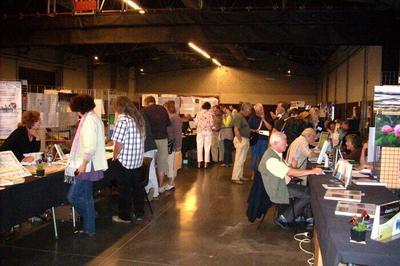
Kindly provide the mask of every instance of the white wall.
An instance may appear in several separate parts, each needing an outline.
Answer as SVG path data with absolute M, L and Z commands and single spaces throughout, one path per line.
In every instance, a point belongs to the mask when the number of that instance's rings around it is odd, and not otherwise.
M 340 56 L 334 54 L 332 61 L 334 60 L 339 61 L 341 56 L 342 58 L 339 64 L 332 67 L 333 63 L 332 62 L 328 62 L 329 69 L 325 69 L 321 79 L 326 80 L 327 74 L 329 77 L 328 102 L 335 102 L 335 75 L 337 70 L 336 99 L 336 103 L 340 104 L 346 102 L 346 83 L 348 78 L 348 97 L 347 102 L 358 102 L 362 100 L 364 83 L 364 76 L 365 50 L 367 53 L 367 67 L 368 69 L 366 79 L 367 77 L 367 94 L 368 100 L 373 100 L 373 91 L 375 85 L 380 85 L 381 81 L 381 70 L 382 46 L 368 46 L 366 47 L 361 47 L 357 50 L 346 49 L 352 54 L 347 58 L 346 52 L 341 52 Z M 320 90 L 322 90 L 318 99 L 320 101 L 325 101 L 324 94 L 325 87 L 321 87 Z M 348 77 L 347 76 L 347 64 L 349 64 L 349 68 Z
M 287 101 L 298 100 L 303 100 L 310 104 L 315 104 L 317 95 L 316 83 L 313 79 L 291 76 L 293 77 L 276 77 L 260 72 L 228 67 L 217 68 L 216 67 L 198 69 L 141 76 L 137 78 L 137 89 L 138 93 L 153 93 L 206 96 L 219 96 L 221 103 L 235 103 L 247 101 L 253 103 L 260 102 L 264 104 L 276 104 L 277 101 L 283 100 Z

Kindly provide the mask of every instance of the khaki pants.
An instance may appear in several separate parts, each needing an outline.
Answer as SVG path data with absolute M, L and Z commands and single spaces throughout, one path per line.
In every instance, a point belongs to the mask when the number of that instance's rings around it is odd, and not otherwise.
M 219 140 L 219 132 L 212 132 L 211 150 L 212 160 L 214 162 L 216 162 L 223 161 L 224 157 L 224 145 L 223 141 Z
M 245 159 L 246 161 L 247 154 L 249 147 L 249 139 L 247 138 L 242 137 L 242 141 L 240 143 L 236 137 L 235 137 L 233 141 L 233 143 L 236 149 L 235 158 L 232 175 L 232 180 L 239 180 L 244 177 L 243 176 L 243 170 Z

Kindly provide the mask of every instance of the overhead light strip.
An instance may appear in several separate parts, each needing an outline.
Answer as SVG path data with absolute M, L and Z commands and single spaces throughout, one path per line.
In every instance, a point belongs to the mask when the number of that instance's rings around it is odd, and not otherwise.
M 218 66 L 223 66 L 221 64 L 217 59 L 213 58 L 212 61 L 212 62 Z
M 145 12 L 143 8 L 138 5 L 138 4 L 131 0 L 123 0 L 123 2 L 124 2 L 129 6 L 133 8 L 135 10 L 139 11 L 139 13 L 144 14 Z
M 196 45 L 194 43 L 190 42 L 188 43 L 189 47 L 190 47 L 197 52 L 203 56 L 208 59 L 211 59 L 213 63 L 217 65 L 218 66 L 222 66 L 220 62 L 216 59 L 215 58 L 211 58 L 211 56 L 206 52 Z

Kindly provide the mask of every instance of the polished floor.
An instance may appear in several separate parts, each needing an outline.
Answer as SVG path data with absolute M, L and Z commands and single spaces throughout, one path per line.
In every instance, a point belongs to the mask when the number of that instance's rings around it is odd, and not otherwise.
M 176 190 L 164 193 L 159 200 L 151 202 L 154 210 L 153 216 L 146 208 L 145 220 L 131 224 L 116 224 L 111 221 L 112 215 L 116 213 L 116 195 L 105 190 L 96 204 L 98 215 L 96 236 L 92 238 L 73 235 L 71 222 L 59 222 L 59 239 L 55 241 L 51 222 L 40 225 L 23 225 L 20 231 L 7 240 L 3 239 L 0 245 L 0 265 L 192 265 L 307 265 L 306 261 L 309 257 L 299 250 L 298 243 L 293 240 L 293 232 L 284 231 L 272 223 L 273 210 L 270 210 L 264 224 L 257 230 L 257 224 L 249 223 L 245 214 L 247 197 L 251 183 L 247 182 L 243 185 L 231 184 L 230 179 L 231 169 L 213 165 L 207 169 L 185 168 L 179 173 Z M 307 250 L 312 247 L 306 245 Z

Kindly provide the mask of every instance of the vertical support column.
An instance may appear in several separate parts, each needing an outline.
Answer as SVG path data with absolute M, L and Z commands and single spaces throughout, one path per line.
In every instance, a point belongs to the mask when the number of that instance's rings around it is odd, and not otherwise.
M 110 66 L 110 88 L 113 92 L 114 91 L 117 89 L 117 65 L 114 63 L 113 62 Z
M 94 90 L 94 65 L 92 59 L 93 58 L 88 57 L 87 62 L 87 73 L 86 77 L 87 87 L 88 90 Z
M 363 80 L 363 94 L 361 108 L 361 114 L 360 127 L 361 137 L 364 137 L 366 133 L 367 135 L 368 133 L 368 126 L 369 128 L 368 121 L 368 70 L 368 47 L 367 45 L 364 49 L 364 59 Z
M 137 82 L 135 74 L 135 67 L 131 67 L 129 68 L 128 69 L 128 97 L 129 97 L 134 100 L 136 100 L 137 96 L 136 94 L 137 88 L 136 89 Z
M 64 49 L 60 47 L 61 48 L 57 48 L 56 53 L 56 59 L 57 65 L 55 71 L 55 86 L 58 87 L 63 87 L 63 82 L 64 64 L 65 64 L 64 57 Z
M 349 74 L 350 70 L 349 57 L 347 57 L 346 62 L 346 77 L 345 98 L 345 102 L 344 119 L 347 119 L 348 106 L 348 102 L 349 84 Z

